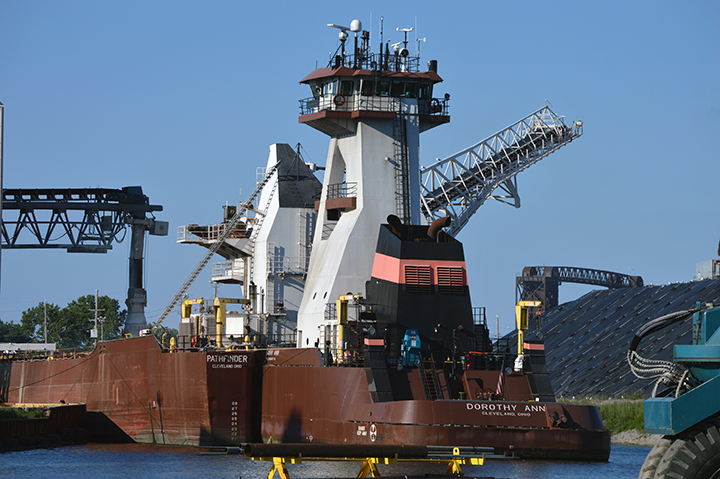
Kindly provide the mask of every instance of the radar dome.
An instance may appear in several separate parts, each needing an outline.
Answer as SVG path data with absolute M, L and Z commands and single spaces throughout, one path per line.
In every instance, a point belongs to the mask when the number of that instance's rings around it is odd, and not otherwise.
M 350 29 L 350 31 L 356 33 L 361 31 L 362 29 L 362 25 L 360 21 L 356 19 L 351 22 Z

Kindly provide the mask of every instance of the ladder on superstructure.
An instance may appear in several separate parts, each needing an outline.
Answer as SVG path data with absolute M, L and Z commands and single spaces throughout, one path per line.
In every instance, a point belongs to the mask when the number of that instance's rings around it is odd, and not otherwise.
M 402 103 L 399 103 L 399 110 L 396 115 L 393 124 L 394 156 L 394 161 L 396 188 L 395 194 L 397 215 L 401 220 L 403 224 L 411 224 L 410 201 L 409 172 L 409 161 L 407 147 L 406 119 L 402 111 Z
M 153 333 L 161 325 L 164 320 L 179 302 L 197 277 L 202 271 L 214 254 L 218 251 L 247 210 L 252 208 L 252 203 L 270 179 L 277 168 L 279 164 L 275 164 L 267 170 L 263 178 L 256 186 L 245 202 L 240 205 L 235 214 L 225 226 L 223 230 L 215 242 L 208 249 L 205 255 L 192 271 L 162 312 L 153 328 Z
M 492 136 L 428 167 L 421 168 L 421 209 L 429 223 L 441 216 L 451 216 L 452 224 L 445 231 L 454 237 L 466 225 L 469 219 L 489 197 L 519 208 L 520 200 L 517 190 L 516 175 L 556 150 L 582 135 L 582 121 L 575 121 L 572 126 L 564 124 L 563 118 L 558 116 L 545 106 Z M 499 187 L 505 194 L 493 195 Z
M 278 187 L 278 182 L 275 182 L 272 189 L 269 194 L 264 211 L 257 211 L 251 234 L 250 240 L 248 244 L 249 251 L 250 273 L 249 278 L 254 281 L 255 253 L 255 245 L 263 223 L 270 206 L 275 193 Z M 265 175 L 264 179 L 268 174 L 272 175 L 272 173 L 277 166 L 277 164 L 271 168 L 271 171 Z
M 421 358 L 419 366 L 425 400 L 434 400 L 438 399 L 438 390 L 439 390 L 435 374 L 435 364 L 431 355 L 430 360 L 430 369 L 426 368 L 423 359 Z

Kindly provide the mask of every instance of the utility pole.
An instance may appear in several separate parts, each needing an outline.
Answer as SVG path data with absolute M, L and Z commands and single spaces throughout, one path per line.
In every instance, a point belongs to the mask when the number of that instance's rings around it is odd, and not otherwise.
M 105 318 L 98 318 L 98 312 L 106 310 L 102 309 L 98 309 L 98 289 L 95 292 L 95 308 L 89 311 L 94 311 L 95 315 L 94 320 L 95 344 L 97 344 L 97 329 L 98 321 L 101 320 L 101 329 L 103 329 L 101 336 L 101 340 L 104 340 L 104 330 L 103 326 Z
M 43 302 L 44 306 L 44 343 L 47 344 L 47 307 L 46 302 Z

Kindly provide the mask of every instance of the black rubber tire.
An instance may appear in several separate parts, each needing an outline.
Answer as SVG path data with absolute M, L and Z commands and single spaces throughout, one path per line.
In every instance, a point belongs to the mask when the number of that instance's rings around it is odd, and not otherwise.
M 720 419 L 714 418 L 706 421 L 677 436 L 665 453 L 659 463 L 654 478 L 659 479 L 669 478 L 678 479 L 720 479 Z
M 652 449 L 646 458 L 642 466 L 638 479 L 653 479 L 659 464 L 662 458 L 672 443 L 672 439 L 665 435 Z

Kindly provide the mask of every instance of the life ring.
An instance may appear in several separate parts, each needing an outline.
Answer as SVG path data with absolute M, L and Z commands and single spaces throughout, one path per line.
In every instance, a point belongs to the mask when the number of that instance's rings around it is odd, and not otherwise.
M 436 98 L 432 98 L 434 99 L 429 100 L 429 106 L 431 111 L 440 111 L 441 107 L 438 99 Z
M 345 105 L 344 104 L 346 100 L 344 96 L 340 94 L 336 94 L 333 101 L 334 101 L 335 105 L 339 107 L 343 105 Z
M 198 337 L 196 336 L 192 336 L 191 341 L 191 347 L 196 348 L 198 344 Z

